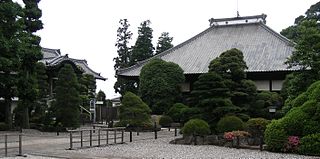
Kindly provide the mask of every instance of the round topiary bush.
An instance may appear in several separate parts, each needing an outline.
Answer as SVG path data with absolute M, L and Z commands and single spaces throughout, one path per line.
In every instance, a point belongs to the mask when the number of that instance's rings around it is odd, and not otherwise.
M 253 136 L 258 137 L 262 135 L 263 135 L 264 131 L 265 131 L 266 127 L 270 122 L 269 120 L 262 118 L 252 118 L 248 120 L 247 123 L 246 122 L 248 132 Z
M 184 110 L 189 108 L 189 107 L 181 103 L 177 103 L 173 105 L 169 110 L 167 114 L 172 118 L 174 122 L 181 122 L 181 121 L 183 117 L 183 112 Z
M 320 154 L 320 133 L 316 133 L 318 134 L 313 134 L 305 136 L 300 140 L 300 145 L 298 150 L 300 154 L 308 155 L 312 155 L 319 156 Z
M 217 131 L 222 133 L 225 132 L 233 131 L 238 130 L 243 130 L 244 128 L 244 124 L 242 120 L 238 117 L 234 116 L 226 116 L 222 118 L 221 118 L 217 124 Z
M 173 121 L 171 117 L 166 115 L 164 115 L 160 118 L 159 123 L 162 127 L 170 127 L 170 126 Z
M 185 135 L 197 135 L 202 136 L 210 134 L 210 128 L 207 122 L 203 120 L 199 119 L 192 119 L 190 120 L 186 123 L 185 124 L 181 131 Z
M 267 149 L 271 151 L 279 152 L 282 151 L 286 143 L 287 143 L 288 135 L 287 135 L 283 125 L 281 123 L 281 119 L 277 120 L 273 120 L 270 124 L 268 124 L 264 134 L 264 140 L 267 145 Z

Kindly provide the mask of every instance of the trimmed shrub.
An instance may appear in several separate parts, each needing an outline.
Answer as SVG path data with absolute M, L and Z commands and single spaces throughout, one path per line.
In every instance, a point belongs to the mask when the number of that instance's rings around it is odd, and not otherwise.
M 198 135 L 202 136 L 210 134 L 210 128 L 207 122 L 203 120 L 199 119 L 192 119 L 188 121 L 181 130 L 184 135 Z
M 300 143 L 299 150 L 298 150 L 300 154 L 309 155 L 314 155 L 319 156 L 320 154 L 320 133 L 316 133 L 318 134 L 313 134 L 305 136 L 302 139 L 301 137 Z
M 189 107 L 181 103 L 177 103 L 173 105 L 169 110 L 167 114 L 171 117 L 174 122 L 181 122 L 181 121 L 183 117 L 183 113 L 184 109 L 190 108 Z
M 279 152 L 283 150 L 287 142 L 288 136 L 285 131 L 283 126 L 281 123 L 281 119 L 277 120 L 273 120 L 270 124 L 268 124 L 264 134 L 264 140 L 267 145 L 267 149 L 271 151 Z
M 303 128 L 306 123 L 307 123 L 308 119 L 310 119 L 310 116 L 302 111 L 301 108 L 302 107 L 296 107 L 294 108 L 293 108 L 288 112 L 286 116 L 282 118 L 281 123 L 281 124 L 286 131 L 288 135 L 293 136 L 301 136 L 303 132 Z
M 120 115 L 119 113 L 120 122 L 125 125 L 129 125 L 131 127 L 143 127 L 146 125 L 152 125 L 151 120 L 151 115 L 150 117 L 151 110 L 141 99 L 141 98 L 136 95 L 135 94 L 130 92 L 126 92 L 126 93 L 123 97 L 122 101 L 122 105 L 120 108 Z
M 301 94 L 292 101 L 292 107 L 299 107 L 305 103 L 308 99 L 308 95 L 307 97 L 306 93 L 303 93 Z
M 226 116 L 222 118 L 221 118 L 217 124 L 217 131 L 222 133 L 225 132 L 233 131 L 238 130 L 243 130 L 244 128 L 244 124 L 242 120 L 238 117 L 234 116 Z
M 160 118 L 159 123 L 162 127 L 170 127 L 170 126 L 173 121 L 171 117 L 169 116 L 164 115 Z
M 246 124 L 248 132 L 253 136 L 258 137 L 262 135 L 263 135 L 264 132 L 267 126 L 270 122 L 269 120 L 262 118 L 252 118 L 248 120 Z

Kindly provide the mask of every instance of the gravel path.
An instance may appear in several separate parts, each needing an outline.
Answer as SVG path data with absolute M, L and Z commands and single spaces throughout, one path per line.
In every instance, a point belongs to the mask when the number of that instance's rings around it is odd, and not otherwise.
M 203 146 L 181 145 L 177 145 L 167 144 L 174 138 L 162 138 L 155 140 L 150 140 L 136 141 L 136 142 L 119 145 L 113 145 L 105 147 L 101 147 L 88 149 L 82 149 L 77 151 L 80 153 L 88 154 L 93 154 L 97 156 L 109 158 L 184 158 L 188 159 L 193 158 L 199 158 L 232 159 L 258 159 L 256 158 L 263 159 L 320 159 L 320 157 L 315 157 L 287 154 L 273 153 L 265 151 L 261 152 L 257 150 L 239 149 L 230 148 L 214 146 L 210 145 Z
M 24 153 L 28 157 L 6 157 L 9 159 L 24 159 L 28 158 L 37 159 L 56 159 L 61 158 L 84 159 L 82 158 L 91 159 L 100 159 L 104 158 L 111 159 L 129 159 L 152 158 L 183 158 L 187 159 L 198 158 L 205 159 L 209 158 L 218 159 L 289 159 L 320 159 L 320 157 L 302 156 L 301 155 L 278 153 L 273 153 L 265 151 L 242 149 L 238 149 L 206 145 L 197 146 L 191 145 L 177 145 L 169 144 L 169 141 L 174 140 L 173 133 L 174 132 L 162 131 L 158 133 L 158 140 L 153 139 L 154 135 L 153 133 L 140 133 L 139 137 L 135 132 L 133 135 L 133 142 L 129 142 L 128 133 L 125 133 L 125 144 L 110 145 L 102 147 L 98 147 L 72 150 L 65 150 L 69 147 L 68 138 L 68 134 L 62 134 L 58 137 L 53 134 L 40 134 L 36 132 L 27 132 L 25 137 L 24 146 Z

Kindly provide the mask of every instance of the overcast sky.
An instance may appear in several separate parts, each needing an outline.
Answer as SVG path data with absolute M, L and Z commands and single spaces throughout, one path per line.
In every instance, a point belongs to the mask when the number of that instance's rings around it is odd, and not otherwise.
M 39 5 L 43 12 L 42 20 L 45 28 L 38 32 L 42 39 L 40 46 L 55 49 L 61 49 L 62 54 L 69 54 L 70 58 L 86 59 L 90 67 L 97 72 L 109 79 L 106 81 L 97 81 L 97 91 L 102 90 L 106 93 L 107 98 L 113 98 L 117 96 L 114 92 L 113 85 L 116 80 L 114 77 L 115 72 L 113 68 L 114 65 L 113 58 L 117 56 L 115 44 L 116 40 L 116 32 L 119 25 L 119 20 L 124 18 L 128 19 L 131 25 L 130 29 L 133 34 L 132 45 L 136 39 L 138 27 L 141 22 L 145 20 L 151 20 L 151 27 L 153 30 L 153 42 L 155 47 L 159 36 L 163 32 L 169 32 L 170 36 L 174 37 L 173 44 L 176 45 L 194 36 L 209 27 L 208 19 L 213 18 L 220 18 L 235 17 L 238 8 L 241 16 L 267 14 L 267 25 L 278 32 L 287 27 L 293 24 L 295 18 L 300 15 L 304 14 L 309 7 L 317 2 L 317 0 L 239 0 L 238 5 L 236 0 L 89 0 L 42 0 Z

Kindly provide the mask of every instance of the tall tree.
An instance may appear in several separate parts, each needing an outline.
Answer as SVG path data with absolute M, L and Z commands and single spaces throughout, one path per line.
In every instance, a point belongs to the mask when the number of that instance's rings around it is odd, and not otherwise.
M 185 78 L 182 70 L 179 65 L 171 62 L 167 62 L 160 59 L 153 59 L 142 68 L 140 75 L 140 88 L 141 97 L 152 109 L 153 113 L 158 114 L 162 114 L 168 111 L 171 106 L 176 102 L 178 102 L 180 97 L 181 97 L 181 93 L 180 84 L 184 82 Z
M 48 77 L 46 73 L 46 69 L 44 64 L 39 62 L 38 62 L 36 66 L 36 71 L 37 89 L 38 94 L 37 99 L 37 101 L 34 106 L 34 117 L 33 117 L 36 121 L 37 123 L 42 122 L 44 117 L 45 117 L 45 112 L 48 108 L 47 101 L 49 94 L 49 85 L 47 81 Z
M 151 27 L 150 26 L 151 23 L 150 20 L 145 20 L 147 21 L 143 21 L 138 28 L 138 37 L 134 46 L 133 47 L 132 52 L 132 56 L 131 65 L 133 65 L 139 61 L 140 61 L 144 60 L 153 56 L 154 46 L 153 48 L 152 40 L 153 36 L 152 33 L 153 31 Z
M 16 74 L 19 70 L 20 61 L 18 52 L 19 54 L 20 43 L 19 34 L 23 28 L 23 23 L 21 17 L 23 14 L 21 6 L 17 3 L 12 2 L 12 0 L 1 0 L 0 3 L 0 46 L 0 91 L 0 97 L 3 97 L 5 101 L 4 103 L 5 107 L 5 121 L 9 128 L 12 128 L 12 122 L 11 103 L 12 99 L 16 94 L 16 88 L 17 76 Z
M 81 100 L 79 93 L 79 84 L 75 73 L 71 65 L 67 64 L 65 66 L 61 68 L 58 75 L 58 79 L 56 85 L 56 100 L 54 104 L 54 107 L 57 123 L 61 123 L 63 127 L 73 127 L 75 128 L 80 126 L 79 121 L 80 114 L 79 107 Z
M 120 25 L 120 26 L 117 31 L 117 41 L 115 45 L 117 48 L 118 57 L 117 57 L 113 59 L 115 62 L 114 69 L 117 71 L 119 69 L 125 68 L 130 66 L 131 55 L 131 51 L 129 45 L 128 47 L 129 41 L 132 37 L 132 34 L 130 30 L 129 29 L 130 25 L 127 19 L 122 19 L 119 21 Z
M 19 74 L 20 79 L 19 80 L 18 91 L 19 103 L 21 107 L 23 107 L 24 112 L 23 113 L 22 127 L 29 128 L 29 109 L 34 103 L 36 99 L 37 94 L 36 89 L 35 70 L 37 62 L 42 59 L 42 54 L 40 44 L 41 38 L 33 33 L 43 28 L 43 25 L 40 19 L 42 15 L 41 11 L 38 7 L 39 0 L 23 0 L 25 6 L 23 9 L 24 14 L 22 18 L 24 22 L 24 26 L 23 31 L 20 35 L 21 37 L 20 52 L 21 64 Z
M 123 96 L 126 91 L 130 91 L 136 93 L 137 93 L 136 82 L 137 81 L 125 79 L 117 75 L 118 70 L 121 69 L 128 67 L 131 65 L 133 65 L 131 55 L 131 49 L 129 45 L 129 40 L 131 40 L 132 34 L 130 30 L 129 29 L 130 25 L 127 19 L 122 19 L 119 21 L 120 25 L 120 26 L 117 31 L 117 41 L 115 45 L 117 48 L 118 57 L 114 58 L 115 63 L 114 68 L 116 72 L 115 78 L 116 76 L 117 80 L 114 85 L 115 93 L 119 93 Z
M 305 14 L 300 16 L 295 19 L 294 25 L 282 30 L 280 33 L 296 43 L 295 50 L 286 62 L 290 68 L 294 67 L 303 70 L 294 73 L 287 78 L 282 89 L 281 93 L 284 99 L 287 99 L 285 106 L 286 110 L 284 112 L 288 111 L 290 107 L 288 105 L 293 99 L 306 90 L 311 83 L 320 79 L 320 53 L 319 55 L 320 47 L 320 26 L 318 22 L 320 19 L 319 13 L 320 9 L 320 1 L 310 7 Z
M 158 41 L 156 49 L 156 54 L 158 54 L 169 49 L 173 47 L 172 41 L 173 39 L 173 37 L 170 37 L 168 32 L 163 32 L 159 38 Z

